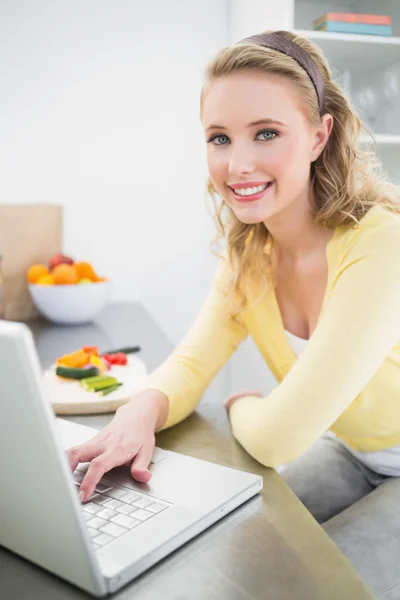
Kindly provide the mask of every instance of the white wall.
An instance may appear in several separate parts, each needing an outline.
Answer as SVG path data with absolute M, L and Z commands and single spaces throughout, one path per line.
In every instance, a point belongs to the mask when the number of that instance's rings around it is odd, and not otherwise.
M 65 251 L 78 259 L 92 261 L 98 270 L 112 279 L 114 300 L 140 299 L 174 343 L 178 342 L 195 315 L 209 286 L 215 262 L 207 248 L 214 229 L 205 204 L 206 163 L 204 142 L 199 119 L 199 96 L 204 68 L 211 55 L 228 41 L 228 0 L 112 0 L 34 0 L 3 0 L 0 4 L 0 164 L 0 203 L 56 202 L 65 206 Z
M 234 43 L 248 36 L 263 32 L 267 30 L 282 29 L 289 29 L 293 27 L 293 22 L 294 6 L 295 0 L 231 0 L 229 14 L 229 39 L 230 43 Z

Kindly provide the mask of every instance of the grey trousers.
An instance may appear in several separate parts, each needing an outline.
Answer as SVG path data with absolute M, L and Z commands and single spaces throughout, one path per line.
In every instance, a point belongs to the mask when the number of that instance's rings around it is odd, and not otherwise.
M 301 501 L 354 566 L 364 580 L 379 597 L 385 600 L 400 600 L 400 478 L 388 477 L 375 473 L 360 462 L 335 438 L 324 436 L 298 459 L 284 467 L 280 474 Z

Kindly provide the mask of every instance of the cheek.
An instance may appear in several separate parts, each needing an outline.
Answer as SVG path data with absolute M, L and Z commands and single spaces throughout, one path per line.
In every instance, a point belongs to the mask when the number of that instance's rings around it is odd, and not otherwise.
M 207 158 L 208 170 L 211 178 L 215 186 L 218 191 L 224 187 L 224 183 L 227 177 L 228 165 L 226 158 L 223 156 L 223 152 L 217 153 L 211 149 L 207 154 Z
M 288 143 L 277 148 L 275 152 L 271 154 L 268 161 L 268 165 L 272 174 L 278 179 L 282 185 L 301 179 L 308 176 L 310 168 L 310 162 L 308 159 L 307 149 L 302 145 L 294 143 Z

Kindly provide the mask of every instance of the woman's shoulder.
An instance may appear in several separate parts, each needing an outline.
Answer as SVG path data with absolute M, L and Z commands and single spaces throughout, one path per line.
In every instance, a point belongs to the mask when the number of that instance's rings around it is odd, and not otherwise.
M 365 251 L 370 252 L 377 248 L 391 244 L 400 247 L 400 206 L 398 213 L 382 205 L 374 205 L 359 221 L 356 225 L 341 226 L 337 228 L 335 235 L 335 242 L 332 251 L 336 258 L 348 256 L 349 252 L 353 255 L 358 253 L 363 254 Z
M 369 210 L 360 221 L 361 228 L 368 230 L 380 228 L 393 227 L 400 227 L 400 204 L 396 212 L 383 205 L 376 204 Z
M 372 236 L 377 238 L 381 235 L 385 235 L 390 230 L 398 230 L 400 233 L 400 205 L 398 213 L 382 205 L 373 205 L 368 211 L 355 225 L 344 225 L 338 227 L 338 233 L 337 237 L 341 238 L 351 244 L 355 243 L 359 239 Z

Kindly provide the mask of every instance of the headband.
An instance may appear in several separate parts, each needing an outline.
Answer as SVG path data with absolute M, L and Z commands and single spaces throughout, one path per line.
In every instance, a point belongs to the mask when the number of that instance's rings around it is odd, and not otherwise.
M 261 46 L 272 49 L 285 54 L 292 58 L 305 70 L 313 84 L 316 92 L 319 106 L 320 117 L 326 112 L 324 106 L 325 102 L 324 85 L 323 79 L 320 70 L 311 55 L 298 44 L 278 33 L 263 33 L 250 36 L 240 41 L 241 44 L 247 43 Z

